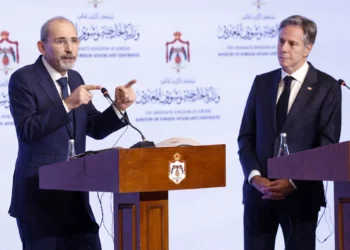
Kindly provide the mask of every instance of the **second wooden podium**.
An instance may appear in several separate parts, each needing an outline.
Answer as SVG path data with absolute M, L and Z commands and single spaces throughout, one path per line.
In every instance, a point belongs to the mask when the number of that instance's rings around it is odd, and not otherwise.
M 268 159 L 268 174 L 269 178 L 300 180 L 311 180 L 334 181 L 334 201 L 335 235 L 335 250 L 350 250 L 350 141 L 330 145 L 291 154 L 283 157 Z
M 74 160 L 41 167 L 39 171 L 39 185 L 41 189 L 83 191 L 113 192 L 114 196 L 114 250 L 168 250 L 168 191 L 177 190 L 222 187 L 226 187 L 226 162 L 225 145 L 210 145 L 208 146 L 198 146 L 155 148 L 115 149 Z

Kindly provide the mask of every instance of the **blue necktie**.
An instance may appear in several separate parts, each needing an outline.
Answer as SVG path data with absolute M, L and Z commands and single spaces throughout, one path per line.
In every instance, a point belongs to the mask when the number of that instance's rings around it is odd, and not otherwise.
M 276 124 L 277 132 L 278 134 L 282 132 L 281 130 L 286 120 L 288 111 L 288 106 L 290 94 L 290 91 L 291 83 L 294 78 L 290 76 L 286 76 L 284 79 L 284 82 L 285 86 L 283 91 L 278 101 L 276 108 Z
M 67 77 L 63 77 L 59 79 L 56 81 L 60 84 L 62 92 L 62 99 L 64 99 L 68 97 L 68 82 Z
M 60 84 L 62 92 L 62 100 L 66 99 L 68 96 L 68 82 L 67 77 L 62 77 L 56 81 Z M 71 121 L 67 126 L 70 133 L 71 138 L 73 138 L 73 134 L 74 130 L 73 125 L 73 111 L 70 111 L 68 114 L 69 117 Z

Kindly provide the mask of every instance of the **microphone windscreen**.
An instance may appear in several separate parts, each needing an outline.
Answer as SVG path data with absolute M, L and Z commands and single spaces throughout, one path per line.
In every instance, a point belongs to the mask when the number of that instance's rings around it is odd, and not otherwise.
M 339 79 L 338 82 L 340 85 L 346 85 L 345 81 L 341 79 Z
M 108 94 L 108 90 L 107 92 L 106 88 L 103 87 L 101 90 L 102 94 L 104 95 Z

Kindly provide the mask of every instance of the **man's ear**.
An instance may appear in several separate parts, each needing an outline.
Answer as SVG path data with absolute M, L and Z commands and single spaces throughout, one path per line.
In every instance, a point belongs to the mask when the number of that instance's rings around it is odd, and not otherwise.
M 313 44 L 309 43 L 311 44 L 306 45 L 306 49 L 304 55 L 306 57 L 309 55 L 313 47 Z
M 39 41 L 37 43 L 38 50 L 40 51 L 41 55 L 43 55 L 43 57 L 46 53 L 44 43 L 45 42 Z

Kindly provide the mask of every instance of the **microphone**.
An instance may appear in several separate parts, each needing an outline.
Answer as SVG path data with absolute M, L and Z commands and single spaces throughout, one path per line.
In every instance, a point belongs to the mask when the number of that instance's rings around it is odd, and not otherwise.
M 111 98 L 106 88 L 102 88 L 101 91 L 104 96 L 107 100 L 111 101 L 112 105 L 117 109 L 122 116 L 124 120 L 129 125 L 134 129 L 141 135 L 142 141 L 137 143 L 130 147 L 133 148 L 148 148 L 155 147 L 155 146 L 154 142 L 148 141 L 146 139 L 142 132 L 134 126 L 131 123 L 127 116 L 126 117 L 115 104 L 113 100 Z
M 349 85 L 348 87 L 344 80 L 340 79 L 339 78 L 338 82 L 341 86 L 345 86 L 346 88 L 350 89 Z

